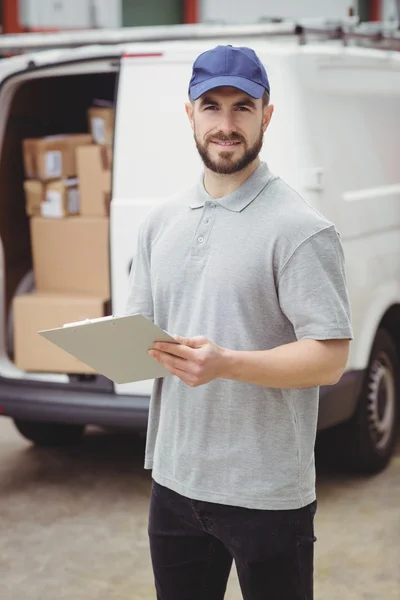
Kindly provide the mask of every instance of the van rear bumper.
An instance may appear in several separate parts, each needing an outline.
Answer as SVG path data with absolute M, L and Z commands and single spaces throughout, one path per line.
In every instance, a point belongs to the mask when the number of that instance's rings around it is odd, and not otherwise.
M 24 381 L 9 381 L 0 377 L 0 416 L 7 416 L 16 419 L 70 423 L 124 428 L 143 431 L 148 426 L 149 396 L 118 396 L 112 391 L 112 387 L 105 389 L 89 389 L 91 387 L 49 384 Z M 334 426 L 351 418 L 356 409 L 364 375 L 363 370 L 346 372 L 338 384 L 320 388 L 320 399 L 318 431 Z
M 57 422 L 127 428 L 141 431 L 146 429 L 148 416 L 149 402 L 149 396 L 119 396 L 110 391 L 103 391 L 84 389 L 73 389 L 69 386 L 39 384 L 35 382 L 10 382 L 0 378 L 0 415 L 17 419 L 47 422 Z

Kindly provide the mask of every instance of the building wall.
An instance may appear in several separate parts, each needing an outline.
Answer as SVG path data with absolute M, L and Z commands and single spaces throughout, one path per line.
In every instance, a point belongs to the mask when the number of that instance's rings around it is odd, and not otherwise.
M 255 23 L 275 18 L 318 18 L 335 19 L 345 17 L 351 7 L 364 21 L 373 18 L 391 20 L 398 18 L 397 5 L 400 5 L 400 0 L 245 0 L 170 0 L 0 0 L 3 6 L 5 31 L 17 31 L 19 26 L 23 30 L 59 29 L 153 25 L 162 25 L 199 21 L 205 23 L 215 22 L 236 24 L 245 23 Z
M 199 0 L 200 6 L 200 21 L 205 22 L 211 22 L 215 21 L 233 23 L 254 23 L 266 18 L 273 18 L 277 17 L 292 18 L 324 17 L 334 19 L 347 16 L 349 7 L 357 10 L 358 0 L 246 0 L 246 3 L 241 0 Z
M 386 20 L 384 21 L 391 20 L 397 20 L 400 15 L 398 15 L 397 10 L 397 4 L 399 4 L 398 0 L 383 0 L 382 3 L 381 16 L 382 20 Z
M 99 27 L 120 27 L 122 21 L 121 0 L 19 0 L 19 18 L 21 26 L 30 30 L 45 29 L 69 29 Z
M 19 19 L 22 27 L 32 30 L 49 29 L 67 29 L 101 27 L 111 28 L 123 26 L 156 25 L 178 24 L 183 22 L 183 8 L 185 0 L 11 0 L 19 2 Z
M 183 0 L 122 0 L 122 20 L 123 26 L 167 25 L 172 24 L 178 24 L 183 22 Z

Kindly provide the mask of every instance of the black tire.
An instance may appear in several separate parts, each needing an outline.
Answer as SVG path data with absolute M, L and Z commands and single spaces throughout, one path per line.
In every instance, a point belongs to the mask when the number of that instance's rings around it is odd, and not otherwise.
M 379 329 L 374 342 L 356 412 L 352 419 L 348 422 L 322 433 L 322 440 L 319 447 L 326 456 L 329 465 L 357 474 L 375 474 L 384 470 L 390 461 L 393 454 L 396 442 L 398 426 L 399 394 L 399 363 L 395 344 L 388 332 L 384 329 Z
M 83 435 L 85 427 L 82 425 L 75 425 L 59 423 L 54 423 L 27 421 L 15 419 L 14 424 L 21 435 L 38 446 L 62 446 L 75 444 L 79 442 Z

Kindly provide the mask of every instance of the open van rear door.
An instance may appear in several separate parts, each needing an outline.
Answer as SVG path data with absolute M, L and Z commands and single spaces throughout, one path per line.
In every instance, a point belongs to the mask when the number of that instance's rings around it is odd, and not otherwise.
M 123 49 L 117 46 L 107 47 L 98 46 L 75 49 L 56 49 L 49 51 L 19 55 L 0 60 L 0 151 L 2 163 L 2 177 L 8 180 L 5 184 L 2 179 L 2 217 L 0 221 L 0 282 L 5 284 L 0 286 L 0 323 L 6 325 L 0 328 L 0 378 L 11 379 L 25 379 L 68 383 L 68 376 L 63 373 L 49 373 L 29 372 L 17 367 L 13 360 L 10 339 L 13 334 L 12 296 L 18 292 L 25 276 L 30 274 L 31 264 L 29 246 L 29 226 L 19 230 L 19 223 L 23 223 L 24 212 L 7 210 L 6 202 L 11 202 L 15 205 L 24 203 L 23 173 L 19 142 L 25 137 L 38 137 L 49 134 L 46 130 L 48 121 L 59 122 L 50 114 L 43 119 L 43 134 L 37 133 L 32 136 L 32 131 L 39 132 L 38 120 L 33 112 L 29 117 L 36 128 L 32 129 L 28 118 L 23 118 L 23 108 L 29 112 L 31 106 L 29 93 L 25 96 L 21 95 L 27 87 L 46 79 L 54 85 L 54 89 L 59 88 L 59 81 L 64 77 L 71 81 L 73 76 L 99 76 L 111 74 L 112 87 L 110 93 L 112 97 L 119 68 L 119 62 Z M 20 107 L 14 115 L 15 98 L 21 98 Z M 38 93 L 36 97 L 37 106 L 45 106 Z M 83 110 L 85 110 L 87 100 L 83 97 Z M 71 114 L 68 118 L 68 126 L 72 125 Z M 15 213 L 21 216 L 20 220 L 14 218 Z M 12 172 L 12 180 L 6 177 Z
M 178 50 L 166 44 L 133 45 L 122 57 L 118 87 L 114 147 L 113 196 L 111 204 L 111 250 L 112 298 L 113 314 L 124 314 L 128 293 L 128 278 L 136 246 L 138 227 L 152 208 L 183 188 L 192 186 L 200 175 L 200 162 L 193 142 L 191 129 L 186 117 L 184 105 L 188 101 L 187 90 L 193 59 L 199 48 L 192 46 L 185 51 L 182 44 Z M 131 384 L 115 385 L 117 394 L 141 395 L 150 394 L 153 381 L 144 381 Z

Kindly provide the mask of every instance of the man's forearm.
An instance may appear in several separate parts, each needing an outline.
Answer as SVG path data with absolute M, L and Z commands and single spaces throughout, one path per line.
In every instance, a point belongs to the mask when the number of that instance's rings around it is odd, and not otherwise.
M 261 351 L 235 351 L 227 350 L 224 360 L 225 365 L 223 378 L 235 380 L 266 387 L 287 389 L 304 388 L 325 385 L 332 385 L 340 379 L 347 361 L 347 343 L 341 340 L 318 341 L 309 339 L 305 339 L 269 350 Z

